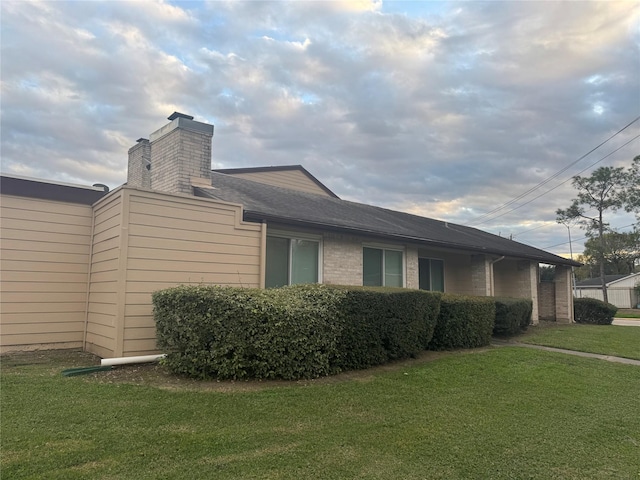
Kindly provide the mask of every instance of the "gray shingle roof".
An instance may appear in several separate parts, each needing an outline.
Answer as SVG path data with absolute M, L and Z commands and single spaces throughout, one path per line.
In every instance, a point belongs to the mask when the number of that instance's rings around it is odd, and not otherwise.
M 373 236 L 418 243 L 426 246 L 443 247 L 529 259 L 545 263 L 577 266 L 581 264 L 524 244 L 472 228 L 374 206 L 276 187 L 215 172 L 211 173 L 213 189 L 195 187 L 196 195 L 244 205 L 244 220 L 275 222 Z
M 286 165 L 284 166 L 276 166 L 258 167 L 240 168 L 218 169 L 213 170 L 213 172 L 236 175 L 234 174 L 253 173 L 275 172 L 290 171 L 299 171 L 309 178 L 315 184 L 329 195 L 336 198 L 340 198 L 336 194 L 314 176 L 301 165 Z
M 575 283 L 577 287 L 601 286 L 601 277 L 596 277 L 594 278 L 586 279 Z M 615 275 L 605 275 L 605 280 L 606 284 L 619 280 L 630 275 L 627 274 L 617 274 Z
M 4 194 L 25 197 L 73 203 L 91 205 L 107 194 L 108 190 L 100 188 L 66 184 L 44 180 L 27 178 L 5 174 L 0 175 L 0 189 Z

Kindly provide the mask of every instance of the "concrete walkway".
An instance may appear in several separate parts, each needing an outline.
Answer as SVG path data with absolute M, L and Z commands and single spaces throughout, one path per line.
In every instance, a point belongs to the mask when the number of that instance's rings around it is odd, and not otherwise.
M 625 358 L 599 354 L 576 351 L 551 347 L 507 341 L 498 340 L 492 339 L 492 346 L 510 346 L 530 348 L 565 354 L 589 358 L 595 358 L 617 363 L 640 366 L 640 360 L 629 359 Z
M 636 326 L 640 327 L 640 319 L 635 319 L 618 318 L 614 318 L 612 325 L 634 326 Z

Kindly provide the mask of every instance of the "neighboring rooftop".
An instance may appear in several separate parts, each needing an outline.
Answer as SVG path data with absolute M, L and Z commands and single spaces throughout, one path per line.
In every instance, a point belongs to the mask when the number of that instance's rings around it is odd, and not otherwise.
M 595 277 L 576 282 L 576 287 L 579 288 L 584 287 L 601 286 L 601 277 Z M 632 276 L 640 275 L 640 274 L 617 274 L 615 275 L 605 275 L 605 281 L 608 286 L 609 284 L 626 278 Z
M 108 187 L 101 184 L 96 184 L 93 186 L 85 186 L 26 177 L 3 173 L 0 176 L 0 190 L 3 194 L 42 199 L 81 204 L 90 205 L 94 203 L 108 193 Z
M 327 195 L 334 198 L 339 198 L 338 196 L 301 165 L 288 165 L 284 166 L 275 166 L 261 167 L 243 168 L 215 169 L 214 172 L 236 176 L 244 177 L 249 180 L 258 181 L 280 187 L 281 179 L 277 182 L 271 183 L 268 179 L 268 175 L 273 173 L 292 172 L 296 172 L 302 174 L 309 181 Z M 303 191 L 308 191 L 306 188 L 292 184 L 289 188 L 291 188 Z
M 312 194 L 273 186 L 229 175 L 223 170 L 214 170 L 212 174 L 212 188 L 193 188 L 196 195 L 244 205 L 244 219 L 250 221 L 268 221 L 303 227 L 318 228 L 355 234 L 379 236 L 406 242 L 414 242 L 429 246 L 461 249 L 470 251 L 523 258 L 551 264 L 581 266 L 579 263 L 530 246 L 473 228 L 373 206 L 342 200 L 338 198 Z

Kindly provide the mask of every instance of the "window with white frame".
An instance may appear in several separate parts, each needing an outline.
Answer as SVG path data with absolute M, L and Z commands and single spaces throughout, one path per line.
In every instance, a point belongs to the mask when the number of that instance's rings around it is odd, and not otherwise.
M 404 287 L 403 268 L 403 252 L 399 250 L 371 247 L 363 247 L 363 286 L 383 286 Z
M 318 283 L 319 279 L 320 243 L 319 239 L 303 238 L 296 238 L 282 234 L 268 235 L 266 245 L 266 266 L 265 287 L 270 288 L 306 283 Z
M 419 288 L 425 290 L 444 292 L 444 261 L 439 259 L 425 258 L 419 258 Z

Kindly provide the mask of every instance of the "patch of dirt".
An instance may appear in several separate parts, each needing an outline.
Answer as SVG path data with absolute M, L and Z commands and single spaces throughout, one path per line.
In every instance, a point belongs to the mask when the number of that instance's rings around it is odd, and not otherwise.
M 416 358 L 399 361 L 363 370 L 350 371 L 331 376 L 314 379 L 293 381 L 271 380 L 224 380 L 197 380 L 182 376 L 172 374 L 166 367 L 159 363 L 138 364 L 117 366 L 108 371 L 102 371 L 73 377 L 69 379 L 105 384 L 130 384 L 179 391 L 185 390 L 190 391 L 243 392 L 282 387 L 338 384 L 346 382 L 370 382 L 383 373 L 401 371 L 407 368 L 424 364 L 441 358 L 445 356 L 474 354 L 484 352 L 493 347 L 485 347 L 480 349 L 439 352 L 428 351 L 424 352 Z M 46 350 L 40 351 L 8 353 L 0 356 L 0 366 L 3 370 L 40 365 L 48 368 L 52 375 L 61 375 L 63 370 L 70 368 L 96 366 L 100 365 L 100 358 L 92 354 L 76 350 Z
M 161 364 L 155 363 L 119 366 L 110 371 L 93 373 L 89 375 L 92 381 L 103 383 L 123 383 L 152 386 L 169 390 L 193 390 L 202 391 L 233 392 L 254 391 L 282 387 L 336 384 L 353 381 L 362 382 L 372 381 L 375 377 L 382 373 L 397 371 L 439 359 L 446 355 L 476 353 L 482 350 L 478 349 L 471 351 L 441 352 L 424 352 L 417 358 L 400 361 L 363 370 L 348 371 L 336 375 L 318 378 L 293 381 L 273 380 L 198 380 L 183 376 L 173 374 Z
M 37 350 L 23 351 L 3 353 L 0 357 L 0 368 L 4 368 L 35 365 L 40 365 L 52 367 L 59 367 L 70 368 L 86 366 L 100 365 L 100 358 L 93 354 L 77 349 L 61 349 L 59 350 Z

